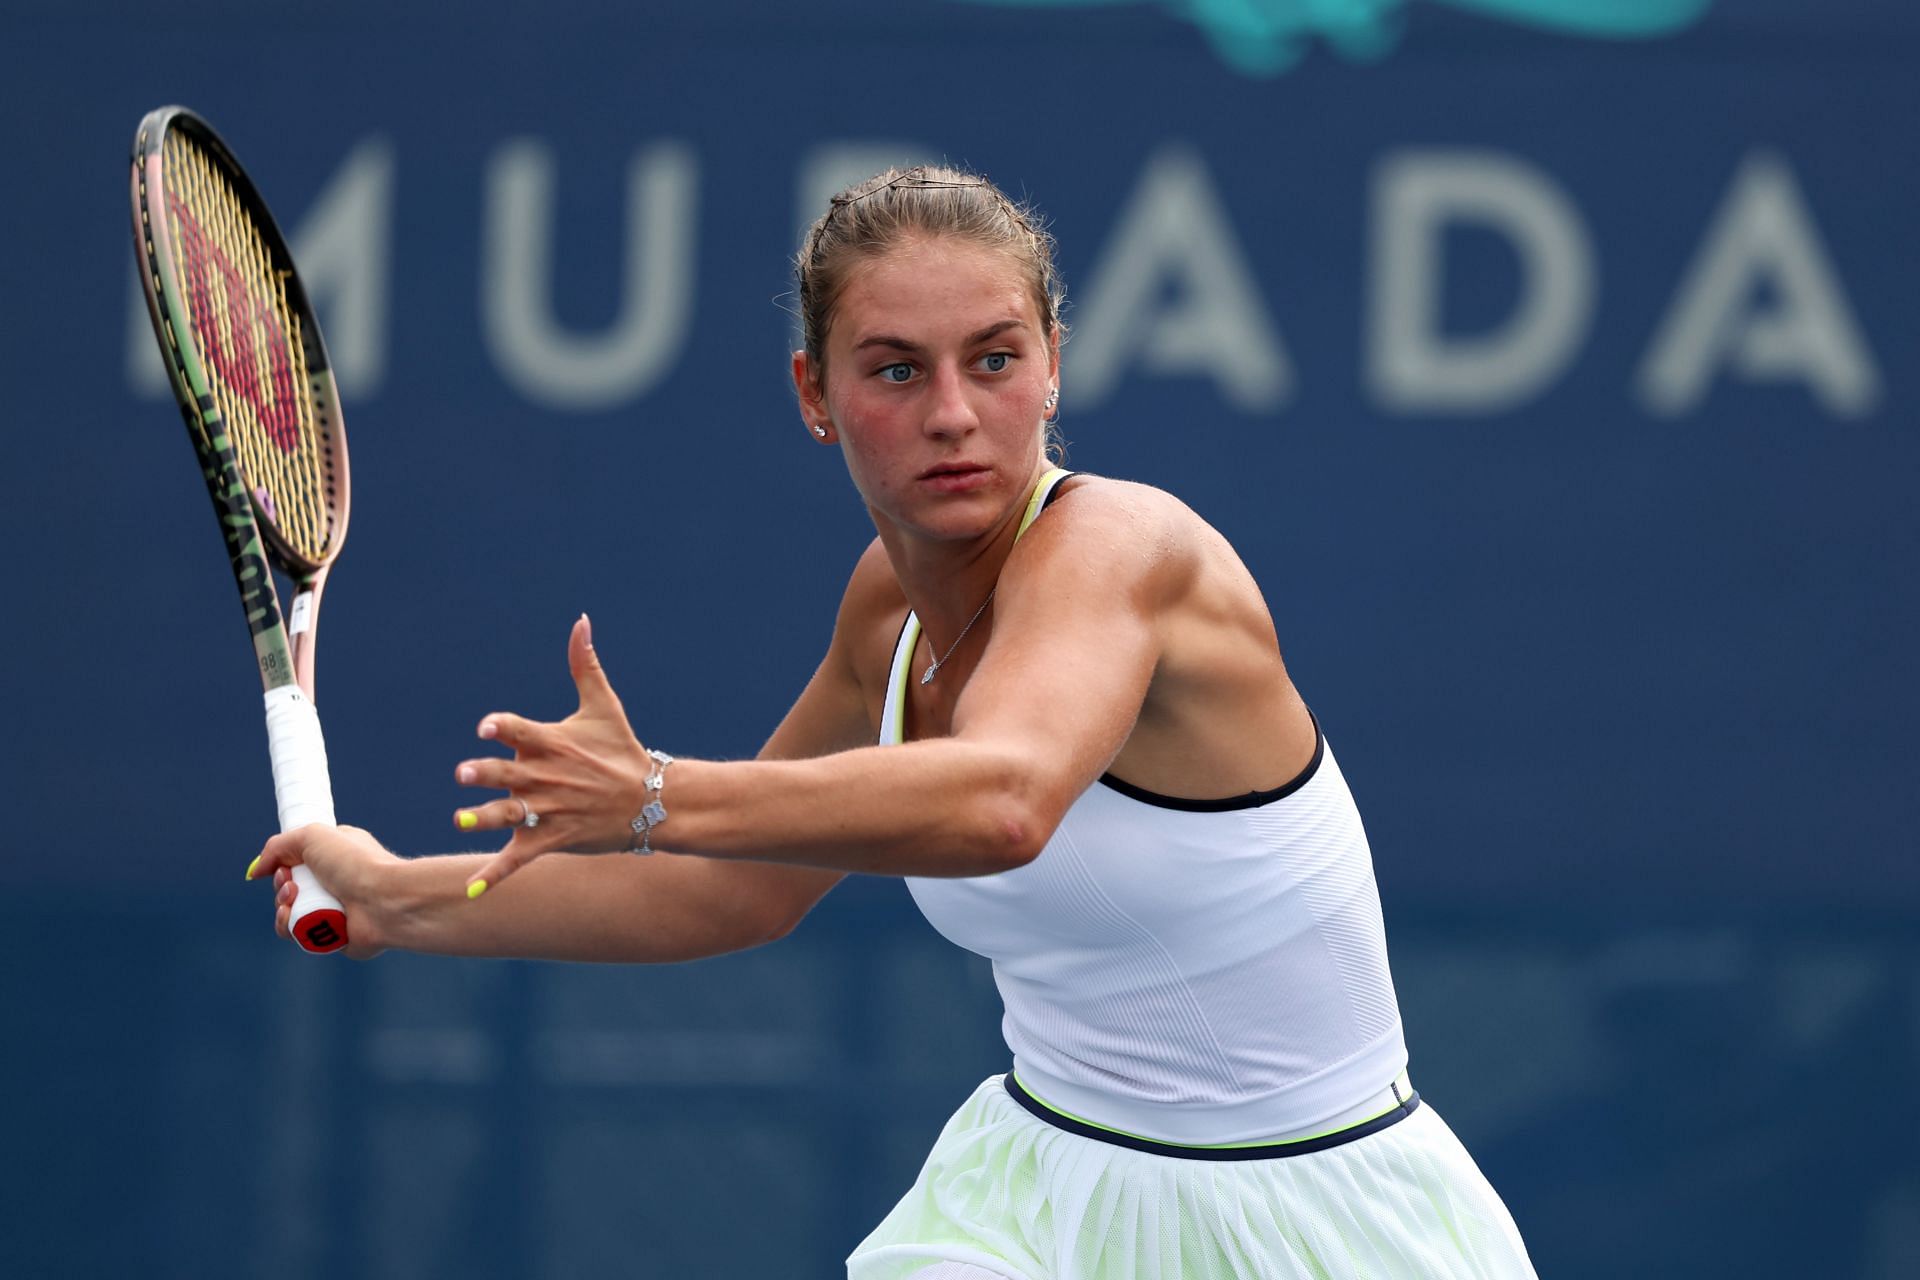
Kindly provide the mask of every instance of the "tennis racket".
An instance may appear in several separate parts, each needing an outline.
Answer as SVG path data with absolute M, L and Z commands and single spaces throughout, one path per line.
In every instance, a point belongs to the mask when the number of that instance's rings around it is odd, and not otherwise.
M 335 820 L 324 741 L 313 701 L 315 641 L 322 589 L 345 538 L 349 504 L 348 460 L 335 383 L 320 331 L 286 245 L 264 202 L 232 153 L 203 118 L 174 105 L 145 116 L 132 145 L 131 196 L 135 250 L 155 332 L 219 521 L 242 602 L 264 692 L 270 756 L 281 830 Z M 298 891 L 290 924 L 294 938 L 309 952 L 324 953 L 346 946 L 349 925 L 341 907 L 304 865 L 293 868 Z M 291 613 L 284 624 L 272 571 L 277 569 L 295 584 Z

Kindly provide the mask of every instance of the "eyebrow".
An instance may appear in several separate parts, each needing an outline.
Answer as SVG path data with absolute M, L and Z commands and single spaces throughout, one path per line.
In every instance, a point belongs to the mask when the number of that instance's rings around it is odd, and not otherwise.
M 870 336 L 859 341 L 853 348 L 855 352 L 874 347 L 887 347 L 915 353 L 922 351 L 920 346 L 903 338 L 884 334 Z M 973 345 L 987 340 L 1009 329 L 1025 327 L 1025 321 L 1015 318 L 1009 318 L 996 323 L 967 336 L 962 345 Z

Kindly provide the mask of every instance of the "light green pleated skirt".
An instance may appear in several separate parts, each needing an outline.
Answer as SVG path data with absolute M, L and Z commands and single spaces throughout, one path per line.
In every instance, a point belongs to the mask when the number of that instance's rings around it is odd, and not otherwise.
M 998 1076 L 985 1081 L 945 1126 L 913 1187 L 848 1259 L 848 1280 L 908 1280 L 943 1263 L 963 1263 L 1011 1280 L 1532 1280 L 1535 1274 L 1512 1218 L 1453 1133 L 1428 1104 L 1382 1131 L 1327 1149 L 1278 1158 L 1214 1161 L 1145 1153 L 1062 1130 L 1035 1117 L 1008 1096 Z

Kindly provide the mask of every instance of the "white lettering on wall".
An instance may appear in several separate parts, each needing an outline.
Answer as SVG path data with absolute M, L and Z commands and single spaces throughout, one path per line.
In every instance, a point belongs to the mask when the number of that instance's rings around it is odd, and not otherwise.
M 384 380 L 386 368 L 390 248 L 393 223 L 394 149 L 387 139 L 375 135 L 356 145 L 287 240 L 310 302 L 319 318 L 343 399 L 376 394 Z M 131 273 L 126 375 L 136 395 L 166 399 L 170 393 L 138 275 Z
M 1168 146 L 1150 157 L 1088 282 L 1068 352 L 1063 396 L 1083 405 L 1097 405 L 1115 390 L 1130 366 L 1161 376 L 1198 375 L 1212 378 L 1226 401 L 1244 411 L 1275 411 L 1288 400 L 1294 383 L 1291 363 L 1256 287 L 1256 279 L 1200 156 L 1187 146 Z M 1162 298 L 1168 283 L 1178 286 L 1171 300 Z
M 1861 417 L 1877 407 L 1881 391 L 1880 375 L 1789 166 L 1781 157 L 1757 152 L 1743 162 L 1636 374 L 1636 390 L 1647 411 L 1672 418 L 1698 408 L 1720 370 L 1751 382 L 1803 381 L 1823 408 L 1837 417 Z M 1755 295 L 1763 285 L 1771 288 L 1771 305 L 1755 307 Z
M 1596 314 L 1596 252 L 1582 216 L 1553 178 L 1518 158 L 1495 151 L 1423 150 L 1387 154 L 1373 171 L 1361 363 L 1367 396 L 1386 413 L 1482 415 L 1507 411 L 1545 393 L 1579 356 Z M 685 144 L 659 143 L 629 157 L 615 320 L 593 333 L 564 329 L 553 310 L 555 243 L 611 263 L 615 254 L 574 244 L 554 215 L 555 163 L 545 143 L 521 138 L 492 155 L 484 185 L 478 306 L 487 352 L 505 380 L 541 408 L 590 413 L 637 399 L 657 387 L 682 360 L 693 321 L 699 161 Z M 1882 407 L 1884 378 L 1790 164 L 1778 154 L 1754 152 L 1738 168 L 1635 371 L 1631 394 L 1643 412 L 1668 418 L 1699 411 L 1718 381 L 1807 387 L 1814 408 L 1830 417 L 1860 418 Z M 1075 341 L 1067 348 L 1069 398 L 1096 407 L 1132 376 L 1205 378 L 1236 411 L 1274 413 L 1294 397 L 1297 374 L 1240 239 L 1200 153 L 1176 144 L 1149 155 L 1077 297 Z M 289 235 L 348 401 L 378 393 L 387 375 L 394 264 L 396 148 L 376 134 L 349 151 Z M 1449 233 L 1464 227 L 1497 235 L 1514 249 L 1521 270 L 1517 301 L 1494 329 L 1476 333 L 1445 332 Z M 803 228 L 848 183 L 926 154 L 917 144 L 849 139 L 809 150 L 795 172 L 795 224 Z M 126 377 L 134 394 L 163 400 L 169 394 L 136 275 L 128 273 Z
M 607 330 L 593 334 L 567 333 L 555 320 L 552 305 L 555 165 L 549 148 L 536 140 L 518 139 L 501 145 L 489 164 L 483 217 L 482 328 L 491 355 L 505 378 L 531 401 L 543 407 L 579 411 L 605 409 L 642 396 L 670 372 L 688 335 L 693 301 L 698 164 L 692 149 L 679 143 L 659 143 L 635 155 L 629 164 L 623 285 L 617 318 Z
M 1579 212 L 1551 177 L 1511 156 L 1482 151 L 1399 152 L 1380 162 L 1374 177 L 1367 361 L 1367 377 L 1372 396 L 1381 406 L 1398 412 L 1485 414 L 1507 410 L 1538 394 L 1566 368 L 1589 331 L 1595 304 L 1593 252 Z M 1521 270 L 1520 300 L 1500 327 L 1490 332 L 1464 336 L 1443 334 L 1441 301 L 1447 280 L 1442 242 L 1449 225 L 1472 224 L 1501 235 L 1518 254 Z

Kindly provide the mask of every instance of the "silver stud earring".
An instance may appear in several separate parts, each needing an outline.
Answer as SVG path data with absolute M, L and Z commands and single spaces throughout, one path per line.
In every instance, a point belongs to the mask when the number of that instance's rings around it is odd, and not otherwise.
M 1045 409 L 1050 413 L 1057 407 L 1059 396 L 1057 389 L 1051 389 L 1044 403 Z
M 812 429 L 818 438 L 825 439 L 827 431 L 823 425 L 815 424 Z

